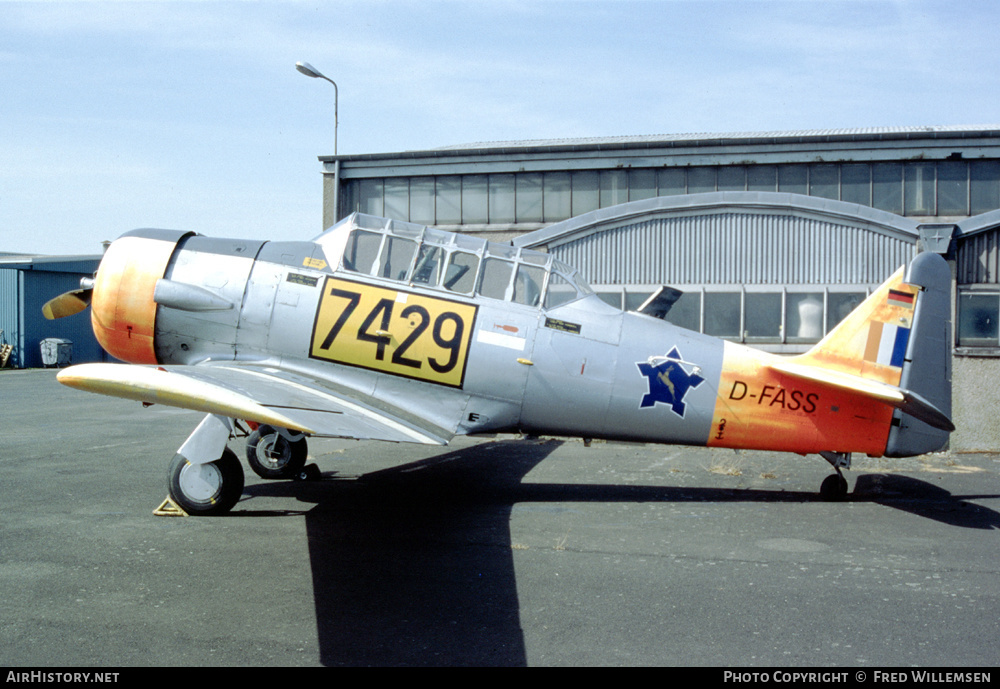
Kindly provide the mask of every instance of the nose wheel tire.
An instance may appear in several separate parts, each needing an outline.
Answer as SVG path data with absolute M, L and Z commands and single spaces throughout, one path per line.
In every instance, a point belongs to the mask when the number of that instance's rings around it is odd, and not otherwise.
M 298 475 L 307 461 L 307 442 L 304 438 L 294 442 L 290 441 L 273 427 L 265 425 L 261 425 L 248 436 L 246 450 L 248 464 L 257 475 L 265 479 L 290 479 Z
M 226 513 L 234 507 L 242 495 L 244 484 L 244 475 L 241 463 L 235 453 L 226 448 L 222 456 L 217 461 L 201 464 L 193 464 L 180 454 L 176 455 L 172 461 L 168 472 L 170 497 L 189 515 L 216 515 Z

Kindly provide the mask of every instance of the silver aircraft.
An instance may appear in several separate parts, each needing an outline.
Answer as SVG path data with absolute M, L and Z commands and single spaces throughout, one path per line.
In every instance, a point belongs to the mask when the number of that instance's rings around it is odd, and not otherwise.
M 94 335 L 109 354 L 125 363 L 89 363 L 60 371 L 59 382 L 87 391 L 205 412 L 206 416 L 179 448 L 169 468 L 171 498 L 189 514 L 218 514 L 231 510 L 243 494 L 244 472 L 228 441 L 244 432 L 248 464 L 262 478 L 279 479 L 300 475 L 306 462 L 308 436 L 444 444 L 457 434 L 511 432 L 821 454 L 836 469 L 821 486 L 822 495 L 836 500 L 848 490 L 840 469 L 849 467 L 851 452 L 900 458 L 942 448 L 950 433 L 950 271 L 942 258 L 918 253 L 905 276 L 903 267 L 807 353 L 786 358 L 680 328 L 663 319 L 678 293 L 665 286 L 637 312 L 624 312 L 603 302 L 575 269 L 544 253 L 401 222 L 354 213 L 311 241 L 265 241 L 211 238 L 181 231 L 135 230 L 111 243 L 94 277 L 44 306 L 47 318 L 64 317 L 90 306 Z

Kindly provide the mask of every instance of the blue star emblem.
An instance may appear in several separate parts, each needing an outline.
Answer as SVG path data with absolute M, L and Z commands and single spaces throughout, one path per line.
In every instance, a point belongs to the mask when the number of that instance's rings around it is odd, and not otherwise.
M 653 407 L 657 402 L 669 405 L 674 413 L 683 418 L 685 413 L 684 397 L 690 389 L 698 387 L 705 379 L 696 373 L 687 373 L 681 365 L 682 357 L 677 348 L 673 347 L 665 358 L 656 357 L 660 360 L 655 364 L 651 361 L 637 363 L 640 373 L 647 378 L 650 392 L 641 399 L 640 408 Z

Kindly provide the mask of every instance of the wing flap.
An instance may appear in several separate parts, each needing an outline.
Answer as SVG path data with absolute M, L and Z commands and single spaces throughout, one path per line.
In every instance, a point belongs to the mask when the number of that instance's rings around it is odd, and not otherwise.
M 914 417 L 936 428 L 952 432 L 956 427 L 947 415 L 917 393 L 874 380 L 864 378 L 835 370 L 789 362 L 771 362 L 768 367 L 776 371 L 821 385 L 858 393 L 878 400 L 901 410 Z

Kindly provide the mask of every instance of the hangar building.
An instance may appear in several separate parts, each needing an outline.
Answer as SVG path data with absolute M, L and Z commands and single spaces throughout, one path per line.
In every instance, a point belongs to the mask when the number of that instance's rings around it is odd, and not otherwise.
M 682 326 L 779 352 L 804 352 L 870 291 L 918 251 L 934 251 L 948 258 L 954 275 L 954 320 L 953 396 L 956 430 L 950 447 L 953 451 L 999 451 L 1000 369 L 1000 127 L 932 127 L 652 136 L 490 143 L 395 153 L 323 156 L 323 227 L 355 211 L 488 237 L 548 251 L 581 270 L 605 300 L 631 309 L 661 285 L 672 285 L 686 292 L 667 317 Z
M 0 345 L 9 345 L 11 349 L 6 363 L 8 367 L 21 368 L 40 367 L 44 365 L 41 344 L 43 340 L 54 339 L 65 340 L 71 343 L 72 362 L 102 361 L 108 359 L 93 334 L 89 317 L 64 318 L 54 321 L 46 320 L 42 314 L 42 306 L 49 299 L 61 293 L 79 288 L 81 277 L 91 277 L 98 267 L 101 256 L 33 256 L 0 254 Z

